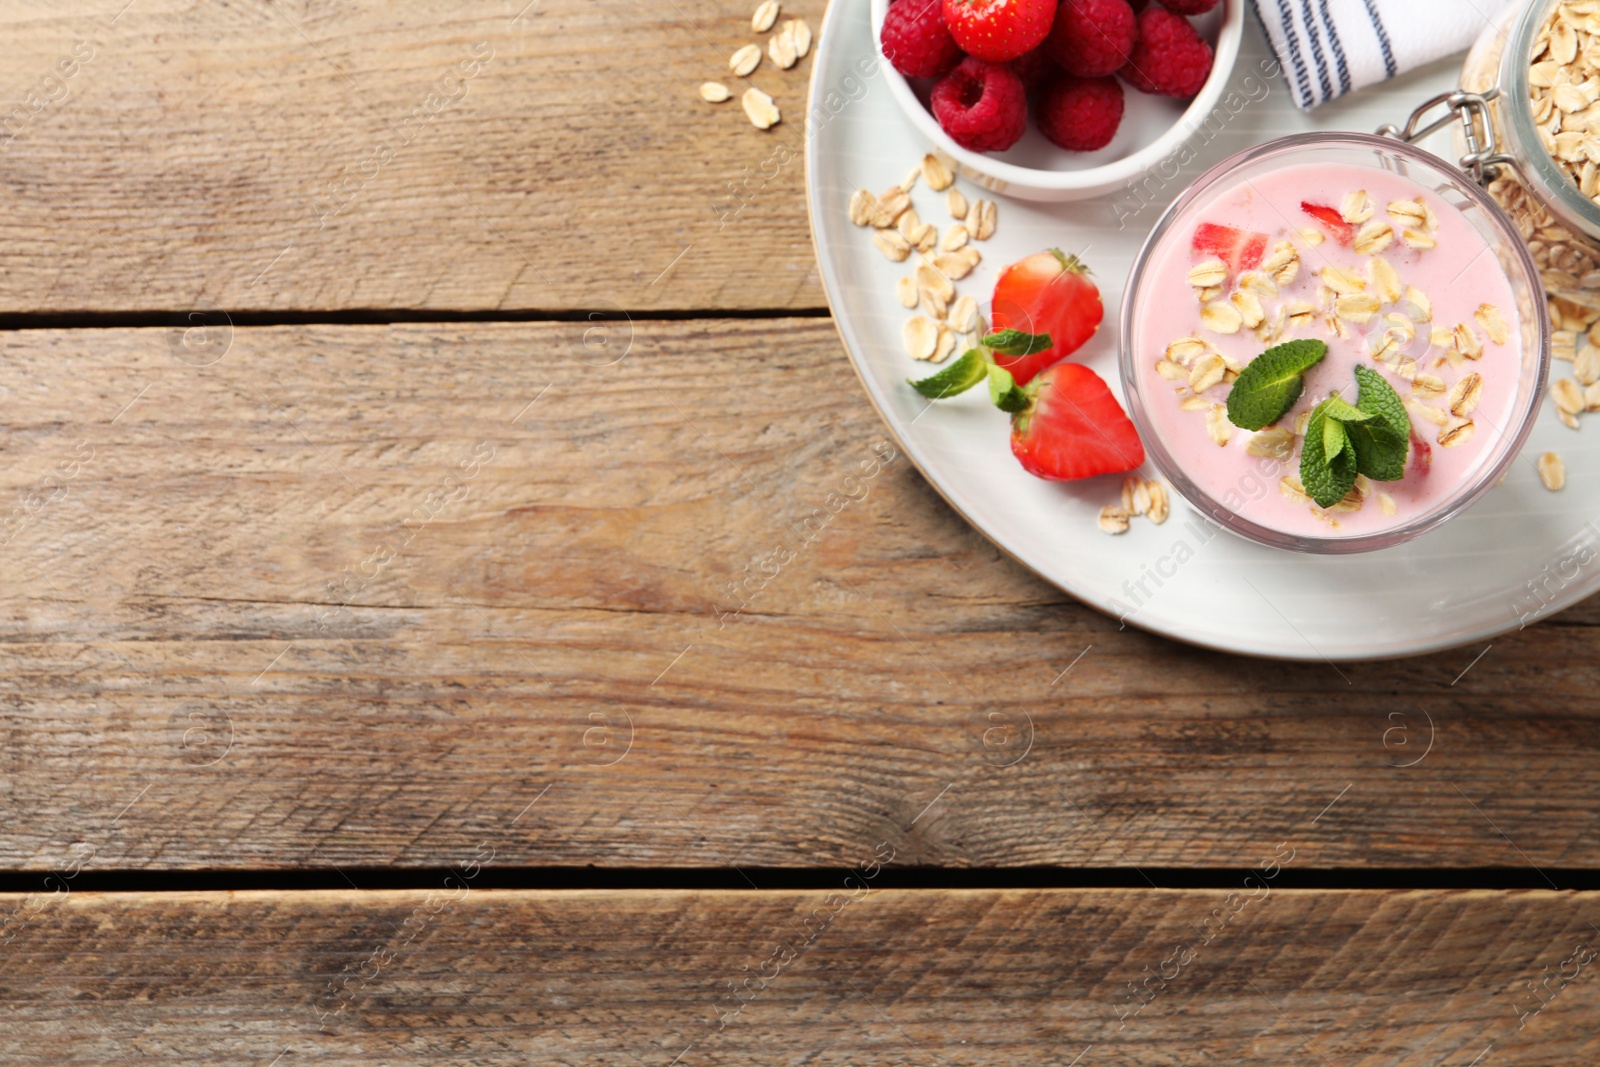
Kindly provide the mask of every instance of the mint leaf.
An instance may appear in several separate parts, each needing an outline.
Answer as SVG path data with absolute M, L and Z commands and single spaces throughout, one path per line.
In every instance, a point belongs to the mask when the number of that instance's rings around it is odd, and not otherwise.
M 1364 366 L 1358 366 L 1355 370 L 1358 387 L 1357 408 L 1379 420 L 1395 434 L 1404 440 L 1409 439 L 1411 428 L 1409 416 L 1400 397 L 1381 374 Z
M 1298 399 L 1303 389 L 1303 373 L 1326 356 L 1326 343 L 1313 339 L 1301 339 L 1283 343 L 1267 350 L 1250 362 L 1234 382 L 1227 399 L 1227 410 L 1230 422 L 1244 429 L 1259 430 L 1280 419 Z
M 1306 491 L 1319 506 L 1328 508 L 1342 500 L 1352 487 L 1358 471 L 1354 447 L 1341 447 L 1336 454 L 1330 455 L 1326 453 L 1327 427 L 1330 422 L 1340 426 L 1337 437 L 1345 441 L 1347 429 L 1339 420 L 1329 418 L 1328 410 L 1337 397 L 1325 401 L 1314 409 L 1308 422 L 1301 455 L 1300 476 Z M 1337 401 L 1345 407 L 1350 405 Z
M 1358 472 L 1376 481 L 1395 481 L 1404 477 L 1410 437 L 1396 435 L 1390 426 L 1377 420 L 1364 423 L 1349 424 L 1345 428 L 1356 458 Z
M 1053 346 L 1052 338 L 1047 334 L 1033 335 L 1009 328 L 996 331 L 983 338 L 983 344 L 993 352 L 1012 357 L 1018 357 L 1030 355 L 1047 350 Z
M 1376 481 L 1394 481 L 1403 478 L 1408 454 L 1411 429 L 1409 416 L 1400 397 L 1380 373 L 1359 365 L 1354 372 L 1359 386 L 1357 408 L 1371 417 L 1364 426 L 1348 426 L 1351 442 L 1355 447 L 1359 472 Z
M 1332 395 L 1320 405 L 1326 417 L 1337 420 L 1342 423 L 1354 423 L 1363 422 L 1374 417 L 1371 414 L 1364 412 L 1345 401 L 1341 396 Z
M 1324 412 L 1323 433 L 1323 443 L 1324 459 L 1330 462 L 1340 454 L 1349 442 L 1343 423 Z
M 907 380 L 921 396 L 933 399 L 944 399 L 961 393 L 987 379 L 989 363 L 981 349 L 973 348 L 934 375 L 920 380 Z
M 991 400 L 1001 410 L 1009 414 L 1020 412 L 1028 406 L 1030 401 L 1026 392 L 1015 384 L 1014 376 L 1005 368 L 991 365 L 987 373 Z

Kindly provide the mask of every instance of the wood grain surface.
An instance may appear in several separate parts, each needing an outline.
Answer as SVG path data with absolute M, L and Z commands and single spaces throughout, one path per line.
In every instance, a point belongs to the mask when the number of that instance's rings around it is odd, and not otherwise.
M 511 310 L 680 309 L 823 306 L 802 199 L 805 94 L 811 59 L 783 72 L 767 61 L 747 80 L 775 97 L 786 118 L 770 132 L 757 131 L 742 114 L 726 58 L 753 35 L 748 0 L 467 0 L 444 9 L 423 0 L 95 0 L 21 0 L 0 9 L 7 59 L 0 77 L 0 176 L 6 191 L 0 314 L 225 307 L 233 311 L 373 308 Z M 736 98 L 715 108 L 697 97 L 698 84 L 722 77 Z M 790 0 L 784 11 L 820 29 L 825 0 Z
M 7 1063 L 394 1063 L 561 1064 L 1049 1065 L 1056 1067 L 1120 1064 L 1561 1065 L 1592 1063 L 1600 1053 L 1593 895 L 1540 892 L 1302 892 L 1261 888 L 1237 892 L 1075 891 L 907 892 L 872 888 L 872 847 L 855 856 L 856 879 L 836 892 L 503 892 L 472 889 L 470 861 L 432 892 L 50 895 L 0 898 L 6 912 L 32 907 L 2 951 L 0 1057 Z
M 1186 648 L 1128 629 L 1042 584 L 965 526 L 886 440 L 825 320 L 640 321 L 437 326 L 25 331 L 0 335 L 0 401 L 10 415 L 0 479 L 22 502 L 5 521 L 0 569 L 0 796 L 13 817 L 0 837 L 0 864 L 9 869 L 260 868 L 436 867 L 488 840 L 505 866 L 839 867 L 888 840 L 904 865 L 1245 868 L 1280 840 L 1299 848 L 1299 867 L 1515 867 L 1525 874 L 1599 865 L 1595 608 L 1586 605 L 1480 648 L 1340 668 L 1247 660 Z

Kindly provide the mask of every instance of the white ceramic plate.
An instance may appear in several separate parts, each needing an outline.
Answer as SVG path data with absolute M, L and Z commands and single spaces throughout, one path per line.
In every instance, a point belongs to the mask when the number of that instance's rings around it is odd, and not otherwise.
M 1095 526 L 1100 506 L 1118 501 L 1119 477 L 1067 485 L 1039 481 L 1023 472 L 1009 452 L 1006 420 L 979 391 L 931 406 L 904 383 L 930 370 L 903 354 L 899 332 L 907 316 L 893 289 L 907 265 L 889 263 L 848 219 L 848 198 L 858 186 L 880 191 L 897 182 L 930 146 L 919 139 L 878 76 L 861 78 L 876 54 L 865 0 L 835 0 L 820 35 L 812 82 L 807 154 L 808 197 L 822 277 L 843 341 L 874 403 L 915 464 L 953 507 L 1000 547 L 1058 587 L 1135 626 L 1204 646 L 1261 656 L 1336 660 L 1406 655 L 1486 639 L 1569 606 L 1600 585 L 1600 428 L 1573 433 L 1560 425 L 1548 403 L 1522 457 L 1501 486 L 1446 526 L 1395 549 L 1347 557 L 1312 557 L 1260 547 L 1207 525 L 1175 495 L 1171 518 L 1161 527 L 1139 518 L 1124 536 L 1107 536 Z M 1187 181 L 1232 152 L 1283 134 L 1320 129 L 1372 130 L 1385 121 L 1400 121 L 1426 97 L 1455 86 L 1459 60 L 1445 62 L 1306 114 L 1296 111 L 1258 28 L 1250 24 L 1220 117 L 1188 143 L 1194 158 L 1151 169 L 1144 186 L 1095 201 L 1051 205 L 1000 199 L 996 235 L 979 246 L 985 262 L 957 288 L 985 303 L 999 268 L 1051 244 L 1081 255 L 1093 268 L 1107 306 L 1106 323 L 1077 356 L 1118 389 L 1115 321 L 1129 267 L 1146 233 Z M 1564 492 L 1544 490 L 1532 461 L 1545 450 L 1557 450 L 1568 466 Z M 924 220 L 949 224 L 944 199 L 918 183 L 912 198 Z M 963 181 L 969 199 L 988 194 Z M 1428 146 L 1448 153 L 1448 138 Z

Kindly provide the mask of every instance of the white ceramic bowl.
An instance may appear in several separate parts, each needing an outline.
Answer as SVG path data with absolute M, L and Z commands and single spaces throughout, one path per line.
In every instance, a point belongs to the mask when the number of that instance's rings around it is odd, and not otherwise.
M 961 174 L 993 192 L 1030 201 L 1066 201 L 1091 198 L 1122 186 L 1179 149 L 1216 106 L 1235 66 L 1242 38 L 1244 0 L 1223 0 L 1210 13 L 1190 21 L 1214 50 L 1214 68 L 1199 93 L 1189 103 L 1145 94 L 1125 84 L 1126 106 L 1123 122 L 1111 144 L 1095 152 L 1072 152 L 1053 145 L 1035 127 L 1030 116 L 1029 129 L 1016 145 L 1002 153 L 979 153 L 960 147 L 943 131 L 926 104 L 932 80 L 907 81 L 883 56 L 879 30 L 891 0 L 871 0 L 871 19 L 875 46 L 892 96 L 911 122 Z

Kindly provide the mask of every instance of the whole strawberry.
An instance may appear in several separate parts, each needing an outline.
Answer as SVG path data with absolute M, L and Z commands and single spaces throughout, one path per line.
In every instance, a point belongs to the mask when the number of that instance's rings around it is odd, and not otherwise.
M 1186 19 L 1159 5 L 1152 5 L 1138 15 L 1138 39 L 1125 66 L 1120 71 L 1121 76 L 1137 89 L 1147 93 L 1186 99 L 1198 93 L 1210 74 L 1213 59 L 1212 50 Z
M 970 56 L 996 63 L 1012 60 L 1040 45 L 1049 33 L 1056 13 L 1057 0 L 943 0 L 944 20 L 956 42 Z M 915 3 L 923 0 L 906 0 Z
M 977 152 L 1001 151 L 1014 145 L 1026 131 L 1027 113 L 1026 90 L 1019 76 L 1006 65 L 991 63 L 969 56 L 936 83 L 931 94 L 931 109 L 942 127 L 957 144 Z
M 961 50 L 947 28 L 937 0 L 903 0 L 890 6 L 883 23 L 880 37 L 883 53 L 899 73 L 907 77 L 936 78 L 951 70 L 962 58 Z
M 1098 77 L 1112 74 L 1127 64 L 1137 36 L 1137 18 L 1126 0 L 1062 0 L 1044 47 L 1054 61 L 1069 73 L 1081 77 Z
M 1036 122 L 1044 136 L 1057 146 L 1074 151 L 1092 151 L 1105 147 L 1115 136 L 1124 112 L 1124 92 L 1120 83 L 1113 77 L 1083 78 L 1064 76 L 1043 92 L 1036 109 Z
M 998 277 L 991 301 L 991 324 L 996 331 L 1009 329 L 1050 337 L 1050 344 L 1022 355 L 995 354 L 994 363 L 1010 372 L 1018 385 L 1025 385 L 1041 371 L 1077 351 L 1100 328 L 1104 313 L 1102 298 L 1082 261 L 1055 248 L 1025 257 L 1005 268 Z

